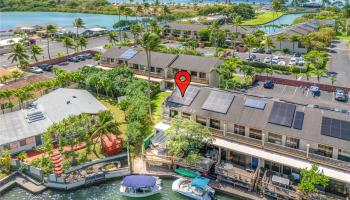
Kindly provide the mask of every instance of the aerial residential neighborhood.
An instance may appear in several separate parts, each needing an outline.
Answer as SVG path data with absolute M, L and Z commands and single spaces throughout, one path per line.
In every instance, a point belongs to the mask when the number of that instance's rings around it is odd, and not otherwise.
M 205 200 L 271 199 L 306 200 L 348 200 L 350 196 L 350 1 L 286 1 L 282 0 L 234 1 L 227 0 L 175 1 L 66 0 L 62 1 L 35 0 L 23 1 L 0 1 L 0 199 L 10 200 L 25 199 L 143 199 L 176 200 L 188 199 Z

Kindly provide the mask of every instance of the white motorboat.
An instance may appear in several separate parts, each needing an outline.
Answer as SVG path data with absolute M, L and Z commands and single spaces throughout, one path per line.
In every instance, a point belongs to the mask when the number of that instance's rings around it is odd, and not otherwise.
M 215 190 L 208 186 L 209 180 L 209 179 L 200 176 L 193 179 L 184 178 L 180 178 L 174 181 L 172 185 L 172 190 L 181 194 L 189 198 L 196 200 L 212 200 L 215 193 Z
M 153 176 L 135 175 L 125 176 L 121 184 L 120 189 L 120 195 L 129 197 L 133 197 L 137 198 L 142 197 L 147 197 L 156 194 L 160 193 L 161 189 L 161 181 L 162 180 L 157 177 Z

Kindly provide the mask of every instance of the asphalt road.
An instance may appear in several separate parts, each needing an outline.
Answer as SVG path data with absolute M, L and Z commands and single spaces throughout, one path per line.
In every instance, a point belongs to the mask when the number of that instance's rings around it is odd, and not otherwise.
M 103 47 L 107 42 L 108 44 L 108 40 L 106 36 L 100 36 L 102 37 L 89 38 L 89 43 L 88 41 L 87 49 L 93 49 Z M 66 53 L 66 48 L 59 42 L 50 42 L 50 51 L 51 57 L 55 56 L 59 53 Z M 47 46 L 47 40 L 45 39 L 39 39 L 36 44 L 42 47 L 44 51 L 43 51 L 42 55 L 39 56 L 39 60 L 44 60 L 48 59 Z M 6 67 L 16 65 L 16 63 L 11 63 L 11 62 L 8 58 L 10 54 L 5 54 L 0 56 L 0 66 L 2 66 Z M 72 53 L 76 50 L 72 49 L 69 49 L 68 53 Z
M 335 76 L 337 80 L 336 83 L 337 85 L 346 86 L 350 86 L 350 54 L 349 45 L 348 41 L 344 40 L 336 40 L 338 41 L 333 41 L 330 50 L 330 55 L 331 57 L 328 72 L 329 70 L 330 74 Z

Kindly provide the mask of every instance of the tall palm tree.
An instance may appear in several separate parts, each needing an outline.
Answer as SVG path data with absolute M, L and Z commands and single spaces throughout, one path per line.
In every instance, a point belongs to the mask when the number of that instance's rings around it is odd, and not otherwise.
M 257 40 L 255 36 L 251 34 L 247 34 L 243 40 L 244 43 L 248 49 L 249 55 L 249 59 L 251 55 L 251 50 L 256 44 Z
M 160 38 L 156 33 L 150 32 L 145 32 L 143 35 L 141 42 L 141 46 L 142 46 L 146 53 L 147 59 L 148 80 L 148 103 L 150 119 L 152 120 L 151 109 L 151 90 L 150 86 L 151 82 L 150 80 L 151 64 L 151 51 L 152 51 L 158 47 L 159 47 L 161 43 L 161 39 Z
M 86 48 L 88 44 L 88 42 L 87 38 L 83 37 L 81 37 L 80 39 L 79 37 L 79 42 L 78 42 L 81 49 L 82 51 L 84 46 L 85 49 Z
M 113 46 L 118 40 L 118 37 L 115 31 L 110 31 L 108 34 L 108 38 L 109 44 L 110 42 Z
M 243 17 L 241 17 L 241 16 L 237 14 L 233 14 L 232 17 L 232 23 L 235 29 L 234 47 L 234 48 L 236 47 L 236 43 L 238 36 L 238 28 L 243 22 Z
M 84 28 L 85 26 L 85 25 L 84 21 L 80 18 L 76 18 L 73 23 L 73 26 L 76 27 L 76 38 L 79 38 L 79 33 L 78 35 L 79 28 Z
M 271 49 L 271 60 L 270 62 L 272 68 L 272 59 L 273 55 L 272 52 L 272 48 L 274 48 L 275 47 L 273 39 L 269 36 L 265 36 L 263 41 L 261 42 L 261 46 L 262 46 L 267 49 Z
M 298 42 L 299 40 L 299 36 L 297 35 L 292 35 L 288 38 L 291 43 L 292 41 L 293 49 L 293 53 L 295 53 L 295 42 Z
M 138 23 L 137 23 L 135 24 L 134 24 L 130 26 L 130 30 L 134 37 L 134 43 L 137 44 L 138 44 L 139 38 L 139 37 L 143 31 L 143 27 Z
M 32 54 L 32 59 L 34 59 L 37 63 L 38 61 L 38 60 L 37 56 L 41 54 L 42 54 L 43 50 L 40 46 L 33 44 L 35 45 L 31 45 L 30 50 L 31 56 Z
M 50 44 L 51 34 L 53 34 L 57 32 L 57 27 L 51 24 L 49 24 L 46 26 L 46 30 L 47 44 L 47 51 L 49 58 L 50 59 L 51 59 L 50 50 Z
M 285 35 L 281 34 L 279 34 L 278 36 L 277 34 L 276 41 L 280 42 L 279 43 L 279 49 L 283 50 L 282 49 L 282 47 L 281 46 L 283 41 L 285 41 L 287 39 Z
M 72 48 L 74 45 L 74 41 L 71 37 L 65 36 L 67 37 L 64 37 L 62 41 L 63 45 L 66 49 L 66 55 L 70 54 L 69 53 L 69 48 Z
M 13 51 L 8 58 L 10 60 L 11 58 L 11 63 L 16 62 L 20 64 L 22 68 L 22 66 L 21 61 L 26 60 L 30 57 L 26 54 L 26 49 L 24 47 L 21 43 L 16 43 L 13 48 Z
M 273 0 L 271 6 L 271 7 L 273 11 L 273 20 L 272 18 L 273 22 L 272 20 L 273 24 L 273 29 L 275 28 L 274 24 L 275 16 L 276 12 L 280 10 L 281 10 L 282 5 L 282 1 L 284 0 Z
M 103 136 L 108 134 L 109 133 L 115 134 L 119 134 L 118 124 L 116 122 L 111 112 L 109 111 L 103 111 L 98 114 L 96 129 L 91 136 L 92 139 L 95 140 L 93 148 L 93 151 L 97 157 L 99 157 L 96 151 L 96 147 L 97 141 L 100 141 L 102 143 L 101 141 Z

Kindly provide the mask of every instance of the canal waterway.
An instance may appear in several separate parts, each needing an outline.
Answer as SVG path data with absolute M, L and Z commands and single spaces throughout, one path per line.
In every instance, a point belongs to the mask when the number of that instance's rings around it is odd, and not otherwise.
M 41 194 L 34 195 L 18 187 L 13 188 L 2 196 L 0 196 L 0 199 L 9 200 L 130 200 L 134 199 L 121 196 L 118 193 L 121 179 L 117 179 L 100 184 L 101 185 L 92 186 L 71 191 L 67 191 L 47 190 Z M 172 191 L 171 186 L 174 179 L 162 179 L 162 186 L 163 188 L 161 193 L 150 197 L 141 199 L 142 200 L 185 200 L 187 199 L 177 193 Z M 217 200 L 240 200 L 238 198 L 218 193 L 215 196 Z

